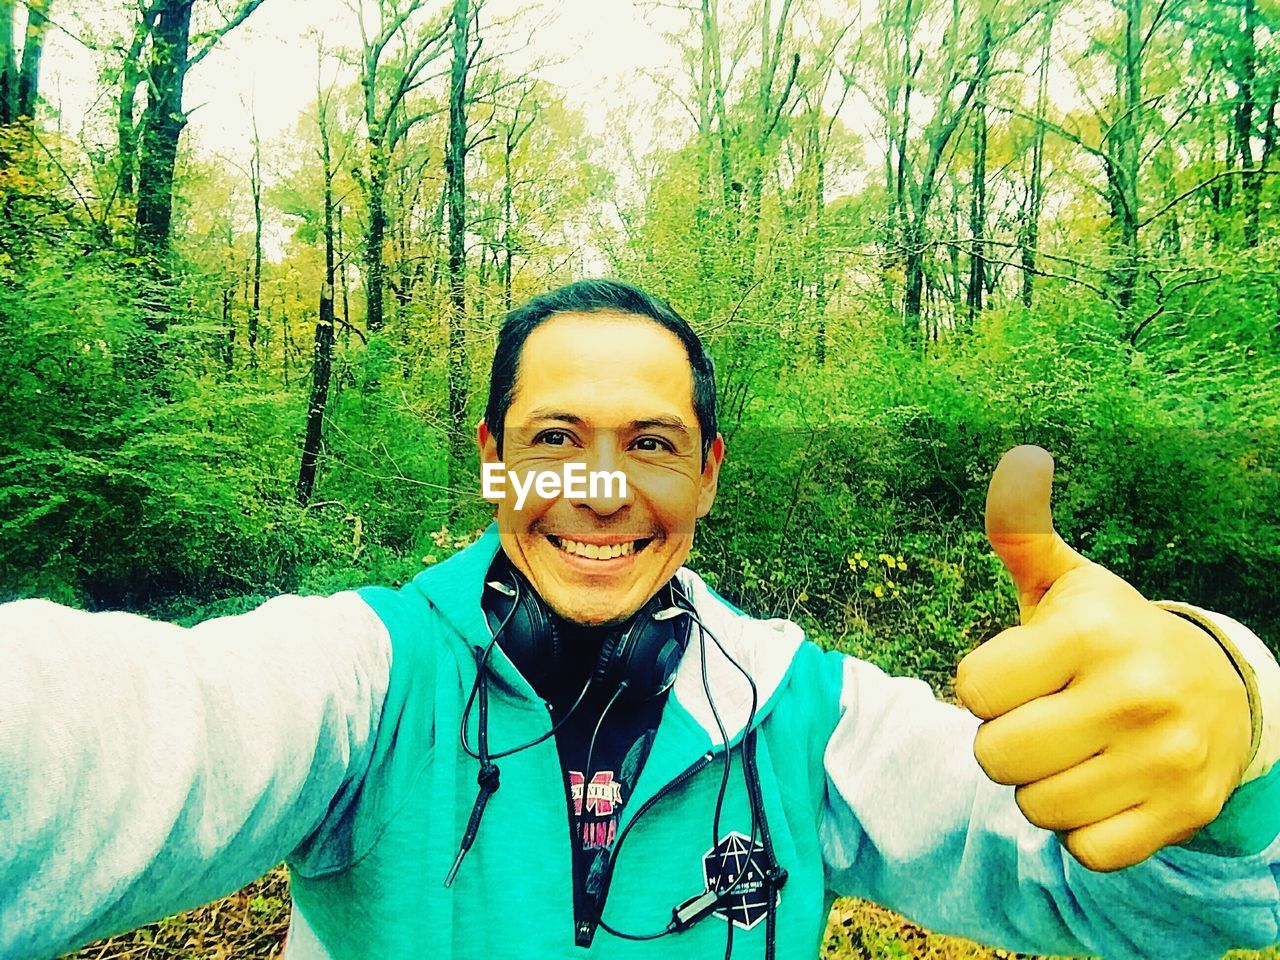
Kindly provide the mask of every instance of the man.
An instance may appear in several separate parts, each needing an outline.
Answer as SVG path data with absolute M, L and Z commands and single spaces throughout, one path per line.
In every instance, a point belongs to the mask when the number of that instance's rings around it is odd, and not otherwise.
M 865 895 L 931 927 L 1028 952 L 1200 957 L 1280 940 L 1279 669 L 1253 634 L 1230 619 L 1177 605 L 1159 607 L 1061 542 L 1049 521 L 1050 460 L 1032 447 L 1007 454 L 991 481 L 987 527 L 1018 588 L 1023 619 L 962 662 L 956 690 L 973 713 L 934 701 L 926 686 L 806 643 L 793 623 L 753 620 L 729 606 L 683 566 L 697 521 L 711 509 L 726 448 L 716 429 L 712 366 L 690 327 L 666 304 L 624 284 L 595 280 L 567 286 L 515 310 L 501 330 L 479 442 L 482 461 L 526 495 L 494 494 L 498 522 L 477 543 L 398 590 L 372 589 L 325 598 L 278 597 L 252 612 L 183 629 L 124 614 L 85 614 L 37 600 L 0 607 L 0 958 L 41 957 L 224 894 L 287 859 L 295 905 L 286 957 L 598 957 L 815 956 L 833 896 Z M 627 482 L 565 491 L 536 476 L 567 473 L 569 463 Z

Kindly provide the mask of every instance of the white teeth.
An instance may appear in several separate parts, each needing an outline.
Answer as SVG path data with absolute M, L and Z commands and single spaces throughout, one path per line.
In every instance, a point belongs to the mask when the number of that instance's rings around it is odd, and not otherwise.
M 588 544 L 567 539 L 557 539 L 558 546 L 566 552 L 579 556 L 591 559 L 604 560 L 633 555 L 636 549 L 636 541 L 630 541 L 622 544 L 604 545 Z

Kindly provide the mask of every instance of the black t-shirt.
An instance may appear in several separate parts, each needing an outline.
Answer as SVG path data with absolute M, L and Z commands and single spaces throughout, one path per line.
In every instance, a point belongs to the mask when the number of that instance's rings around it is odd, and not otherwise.
M 621 809 L 628 800 L 652 745 L 666 693 L 640 701 L 623 695 L 610 704 L 617 690 L 593 684 L 557 733 L 556 741 L 566 786 L 568 806 L 573 825 L 574 888 L 575 910 L 579 923 L 594 912 L 586 902 L 586 881 L 596 861 L 612 846 L 616 836 Z M 604 629 L 583 628 L 561 621 L 560 629 L 566 655 L 565 669 L 546 682 L 538 693 L 548 702 L 554 722 L 563 719 L 578 698 L 596 664 Z
M 596 666 L 602 642 L 610 628 L 587 628 L 556 618 L 564 653 L 560 667 L 534 687 L 548 705 L 553 722 L 558 723 L 573 709 L 555 735 L 566 792 L 566 806 L 570 824 L 576 937 L 581 945 L 590 943 L 596 907 L 588 902 L 587 879 L 615 840 L 621 810 L 630 797 L 654 739 L 667 693 L 641 700 L 624 693 L 611 703 L 617 688 L 606 688 L 594 682 L 574 708 Z

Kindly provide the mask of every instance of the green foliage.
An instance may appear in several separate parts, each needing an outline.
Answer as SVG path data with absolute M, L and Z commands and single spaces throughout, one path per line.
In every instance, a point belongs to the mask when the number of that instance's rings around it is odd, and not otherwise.
M 959 237 L 972 195 L 970 115 L 959 116 L 924 225 L 924 344 L 904 345 L 902 214 L 892 163 L 868 162 L 857 134 L 828 113 L 843 84 L 861 86 L 888 129 L 898 124 L 912 185 L 921 177 L 930 111 L 960 101 L 949 64 L 970 48 L 982 5 L 963 6 L 954 36 L 938 29 L 952 8 L 913 13 L 886 2 L 864 36 L 829 17 L 775 24 L 784 46 L 770 87 L 755 7 L 725 7 L 716 41 L 695 16 L 675 39 L 696 86 L 671 78 L 697 126 L 630 160 L 632 178 L 606 168 L 581 116 L 539 77 L 508 76 L 501 56 L 485 63 L 470 110 L 476 141 L 468 166 L 467 334 L 472 365 L 467 430 L 480 413 L 486 368 L 509 281 L 515 301 L 583 271 L 584 224 L 612 271 L 669 298 L 704 335 L 717 360 L 722 428 L 730 446 L 717 507 L 700 532 L 692 564 L 748 610 L 797 617 L 819 640 L 945 687 L 956 658 L 1015 619 L 1014 597 L 981 534 L 985 483 L 1000 454 L 1015 443 L 1041 443 L 1058 457 L 1057 521 L 1068 540 L 1150 593 L 1176 596 L 1239 614 L 1280 644 L 1268 597 L 1280 567 L 1280 395 L 1275 182 L 1226 176 L 1218 139 L 1238 121 L 1229 101 L 1246 35 L 1199 4 L 1158 26 L 1143 83 L 1172 104 L 1166 116 L 1144 115 L 1131 133 L 1144 141 L 1134 187 L 1142 205 L 1133 303 L 1120 306 L 1105 167 L 1096 152 L 1106 111 L 1033 115 L 1035 62 L 1048 20 L 994 13 L 1001 40 L 988 100 L 987 308 L 970 320 L 962 289 L 973 252 Z M 323 260 L 323 197 L 314 106 L 285 144 L 268 144 L 267 235 L 291 228 L 264 268 L 256 350 L 246 344 L 252 250 L 246 176 L 234 163 L 187 150 L 180 159 L 172 262 L 157 266 L 133 258 L 126 199 L 96 199 L 73 183 L 110 184 L 115 159 L 86 160 L 70 143 L 47 149 L 11 130 L 0 148 L 0 510 L 0 593 L 40 593 L 95 606 L 134 605 L 187 620 L 238 611 L 280 590 L 333 590 L 368 581 L 403 582 L 487 522 L 471 463 L 452 463 L 446 412 L 449 299 L 438 166 L 445 131 L 438 117 L 414 126 L 389 158 L 386 327 L 367 335 L 359 265 L 368 212 L 359 84 L 326 59 L 336 199 L 344 223 L 333 372 L 315 494 L 305 509 L 293 501 Z M 1020 306 L 1029 157 L 1046 122 L 1045 187 L 1033 310 Z M 1092 84 L 1112 83 L 1114 53 L 1086 36 L 1071 67 Z M 900 69 L 924 55 L 911 117 L 898 118 Z M 1194 73 L 1228 106 L 1178 112 Z M 1269 91 L 1276 58 L 1259 47 L 1256 90 Z M 787 101 L 781 97 L 793 50 L 802 64 Z M 426 84 L 414 109 L 438 106 L 443 91 Z M 717 107 L 712 55 L 728 84 Z M 605 147 L 634 147 L 617 128 Z

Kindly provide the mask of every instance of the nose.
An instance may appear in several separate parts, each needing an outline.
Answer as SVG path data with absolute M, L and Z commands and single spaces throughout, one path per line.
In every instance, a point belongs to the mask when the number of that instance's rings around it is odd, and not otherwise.
M 587 475 L 583 488 L 585 496 L 565 496 L 574 506 L 589 509 L 600 517 L 612 516 L 622 510 L 632 502 L 634 495 L 630 478 L 627 474 L 625 460 L 611 444 L 596 446 L 586 451 L 585 459 Z

